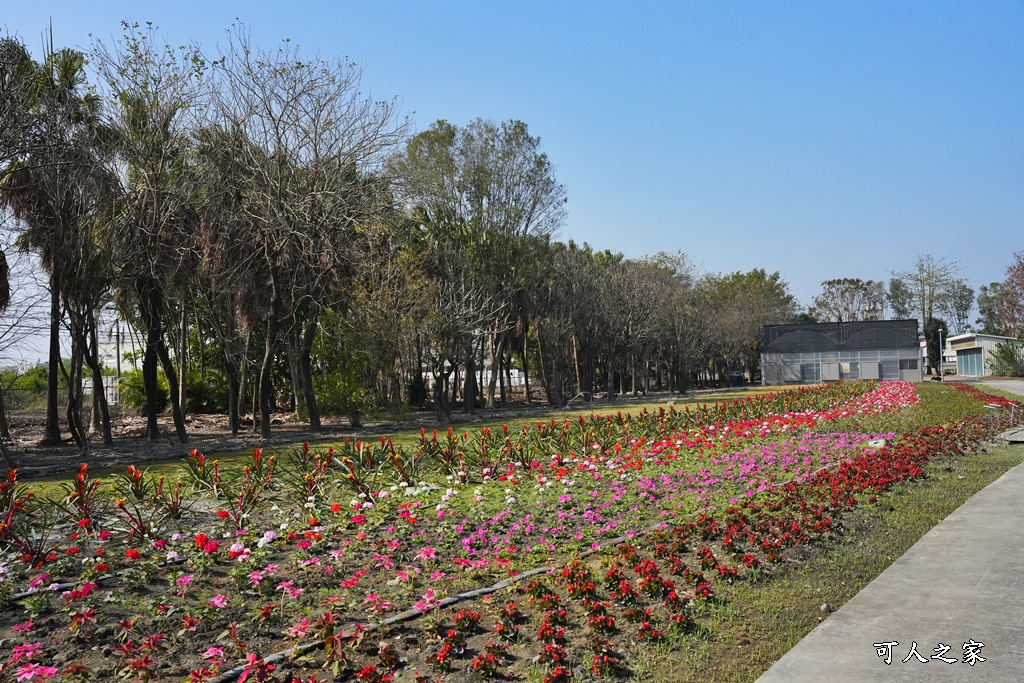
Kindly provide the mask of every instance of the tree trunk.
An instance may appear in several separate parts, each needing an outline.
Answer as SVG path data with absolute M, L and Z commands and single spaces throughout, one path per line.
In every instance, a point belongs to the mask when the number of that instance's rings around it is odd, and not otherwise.
M 272 397 L 272 368 L 274 357 L 274 347 L 277 333 L 276 316 L 272 312 L 268 317 L 264 352 L 261 367 L 259 382 L 259 426 L 261 438 L 266 439 L 271 438 L 271 413 Z M 271 307 L 276 310 L 276 305 Z
M 187 409 L 186 399 L 187 397 L 186 380 L 188 369 L 188 332 L 186 307 L 182 303 L 182 308 L 180 322 L 180 335 L 179 366 L 181 374 L 178 390 L 178 402 L 184 419 Z
M 239 371 L 237 366 L 230 359 L 226 359 L 224 364 L 226 377 L 228 384 L 228 425 L 233 437 L 238 435 L 240 418 L 239 411 Z
M 504 333 L 499 357 L 501 361 L 502 381 L 500 389 L 500 399 L 503 406 L 507 405 L 508 397 L 512 390 L 511 373 L 511 362 L 512 352 L 509 333 Z
M 583 392 L 580 371 L 580 365 L 578 355 L 577 343 L 575 333 L 571 338 L 572 349 L 575 373 L 576 385 L 576 394 L 578 395 Z
M 93 386 L 93 397 L 94 415 L 98 413 L 99 417 L 98 431 L 101 433 L 104 447 L 109 448 L 113 447 L 113 443 L 109 409 L 106 397 L 99 357 L 98 338 L 95 319 L 91 319 L 90 324 L 90 347 L 86 356 L 87 361 L 92 372 Z
M 614 372 L 614 360 L 613 353 L 609 351 L 607 362 L 606 389 L 607 393 L 607 398 L 610 403 L 615 401 Z
M 48 358 L 47 407 L 44 436 L 39 445 L 43 446 L 51 446 L 58 445 L 62 442 L 58 416 L 59 390 L 60 341 L 61 307 L 57 281 L 55 277 L 51 282 L 51 301 L 49 351 Z
M 321 431 L 321 419 L 318 405 L 312 385 L 312 376 L 311 353 L 318 328 L 318 321 L 316 317 L 311 315 L 304 328 L 300 344 L 299 357 L 299 363 L 300 379 L 309 418 L 309 429 L 313 432 Z
M 67 417 L 69 430 L 75 443 L 79 446 L 83 453 L 87 453 L 89 445 L 86 427 L 82 420 L 82 370 L 84 349 L 80 339 L 81 331 L 72 323 L 72 346 L 70 362 L 70 371 L 65 370 L 68 397 L 67 406 Z
M 487 393 L 486 406 L 489 408 L 495 408 L 495 395 L 500 368 L 499 369 L 500 347 L 502 338 L 497 331 L 497 324 L 495 324 L 495 330 L 490 339 L 489 352 L 488 358 L 490 369 L 490 374 L 487 386 Z
M 291 380 L 292 409 L 296 420 L 300 420 L 300 395 L 303 393 L 298 360 L 298 355 L 293 331 L 290 331 L 286 336 L 286 354 L 290 380 Z
M 527 343 L 528 335 L 524 332 L 522 350 L 521 350 L 523 366 L 524 380 L 526 399 L 526 404 L 532 404 L 532 400 L 529 381 L 529 372 L 527 356 Z
M 182 407 L 179 401 L 179 379 L 168 350 L 161 337 L 157 345 L 157 353 L 161 361 L 169 387 L 173 420 L 177 437 L 180 444 L 187 444 L 188 440 Z
M 147 326 L 147 335 L 142 368 L 144 386 L 146 394 L 146 405 L 147 415 L 146 436 L 149 441 L 156 441 L 159 437 L 159 427 L 157 417 L 157 406 L 156 402 L 158 389 L 158 361 L 156 349 L 157 340 L 159 336 L 159 330 L 150 323 Z
M 463 413 L 467 413 L 472 415 L 476 415 L 476 408 L 475 403 L 476 395 L 475 386 L 476 380 L 474 364 L 475 349 L 471 347 L 467 349 L 463 387 Z
M 239 368 L 239 381 L 238 404 L 239 415 L 244 414 L 248 411 L 247 403 L 249 394 L 249 363 L 248 361 L 252 338 L 252 333 L 251 331 L 246 334 L 245 343 Z

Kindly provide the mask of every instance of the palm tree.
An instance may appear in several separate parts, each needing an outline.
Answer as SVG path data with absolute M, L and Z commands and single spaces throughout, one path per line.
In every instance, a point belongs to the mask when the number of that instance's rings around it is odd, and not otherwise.
M 0 180 L 0 200 L 26 228 L 18 240 L 20 247 L 37 253 L 50 280 L 51 306 L 47 415 L 43 446 L 62 442 L 57 416 L 58 370 L 61 366 L 59 335 L 63 314 L 72 311 L 72 365 L 64 371 L 78 382 L 69 382 L 68 418 L 72 435 L 81 447 L 87 447 L 81 416 L 81 362 L 87 358 L 90 325 L 95 326 L 95 313 L 104 288 L 98 267 L 94 214 L 99 189 L 105 185 L 97 160 L 99 99 L 85 90 L 84 55 L 74 50 L 66 49 L 50 51 L 42 64 L 35 67 L 35 77 L 28 101 L 36 117 L 41 142 L 9 165 L 7 174 Z M 109 444 L 109 420 L 105 420 L 105 441 Z M 101 391 L 95 399 L 104 401 Z

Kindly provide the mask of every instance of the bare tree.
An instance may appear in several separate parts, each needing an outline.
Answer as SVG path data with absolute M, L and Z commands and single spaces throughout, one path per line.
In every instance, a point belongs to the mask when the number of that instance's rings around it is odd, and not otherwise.
M 1006 278 L 999 289 L 997 303 L 998 313 L 1004 327 L 1004 333 L 1009 336 L 1020 337 L 1024 331 L 1024 251 L 1020 251 L 1013 254 L 1013 261 L 1006 271 Z
M 170 388 L 171 405 L 177 437 L 182 444 L 188 440 L 179 398 L 178 375 L 168 345 L 168 332 L 179 317 L 173 307 L 175 277 L 194 262 L 192 228 L 186 210 L 190 199 L 178 181 L 200 106 L 206 94 L 206 64 L 196 47 L 174 47 L 159 37 L 151 23 L 141 30 L 138 24 L 123 23 L 123 38 L 109 47 L 99 40 L 94 43 L 93 57 L 112 105 L 109 118 L 111 143 L 119 163 L 117 170 L 124 184 L 123 198 L 109 226 L 109 244 L 118 282 L 118 301 L 126 316 L 133 317 L 144 334 L 143 378 L 147 396 L 147 435 L 150 440 L 158 439 L 156 402 L 159 364 L 163 369 Z
M 810 312 L 819 322 L 848 322 L 864 320 L 873 315 L 878 308 L 878 303 L 873 296 L 875 282 L 871 280 L 864 281 L 858 278 L 838 278 L 821 282 L 823 292 L 814 298 Z
M 252 284 L 260 290 L 249 297 L 254 306 L 244 307 L 246 325 L 263 331 L 264 349 L 259 380 L 260 430 L 264 439 L 270 437 L 271 371 L 279 338 L 292 326 L 299 326 L 299 370 L 312 430 L 319 429 L 319 413 L 312 388 L 310 354 L 318 327 L 318 317 L 338 277 L 350 265 L 346 257 L 347 245 L 357 225 L 387 205 L 384 183 L 367 180 L 367 174 L 379 166 L 385 154 L 405 136 L 406 123 L 399 117 L 396 101 L 377 101 L 361 92 L 361 70 L 353 64 L 329 61 L 317 55 L 308 57 L 286 40 L 273 51 L 254 47 L 245 28 L 235 26 L 217 63 L 218 91 L 215 116 L 244 142 L 236 147 L 246 199 L 242 205 L 254 229 L 247 254 L 237 267 L 253 269 L 257 275 Z
M 918 255 L 912 270 L 894 272 L 893 277 L 901 281 L 910 292 L 911 299 L 919 316 L 919 325 L 923 326 L 928 320 L 934 317 L 947 289 L 954 280 L 958 270 L 957 262 L 948 262 L 943 258 L 936 258 L 931 255 Z
M 938 313 L 951 323 L 954 334 L 961 334 L 969 330 L 969 316 L 974 304 L 975 292 L 964 279 L 953 279 L 947 285 L 937 306 Z

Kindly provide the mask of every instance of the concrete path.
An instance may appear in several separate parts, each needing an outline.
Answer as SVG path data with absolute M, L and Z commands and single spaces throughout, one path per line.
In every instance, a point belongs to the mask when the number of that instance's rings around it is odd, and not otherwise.
M 758 683 L 937 681 L 1024 681 L 1024 465 L 1015 467 L 948 516 L 862 591 L 822 622 L 759 679 Z M 1024 395 L 1024 382 L 994 382 L 992 386 Z M 981 657 L 972 666 L 964 660 L 974 651 Z

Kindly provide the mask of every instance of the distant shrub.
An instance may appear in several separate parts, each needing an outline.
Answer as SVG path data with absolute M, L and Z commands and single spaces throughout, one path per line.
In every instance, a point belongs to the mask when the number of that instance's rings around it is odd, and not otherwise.
M 1024 349 L 1018 344 L 1009 341 L 997 343 L 988 360 L 988 365 L 991 373 L 997 376 L 1024 377 Z
M 225 413 L 228 408 L 228 387 L 224 371 L 208 369 L 204 374 L 193 368 L 185 376 L 185 396 L 186 408 L 189 413 Z
M 147 406 L 145 386 L 141 370 L 133 370 L 122 374 L 119 386 L 120 401 L 123 408 L 130 410 L 140 416 L 147 416 Z M 169 402 L 169 387 L 163 373 L 158 373 L 156 404 L 157 412 L 162 413 L 166 408 Z

